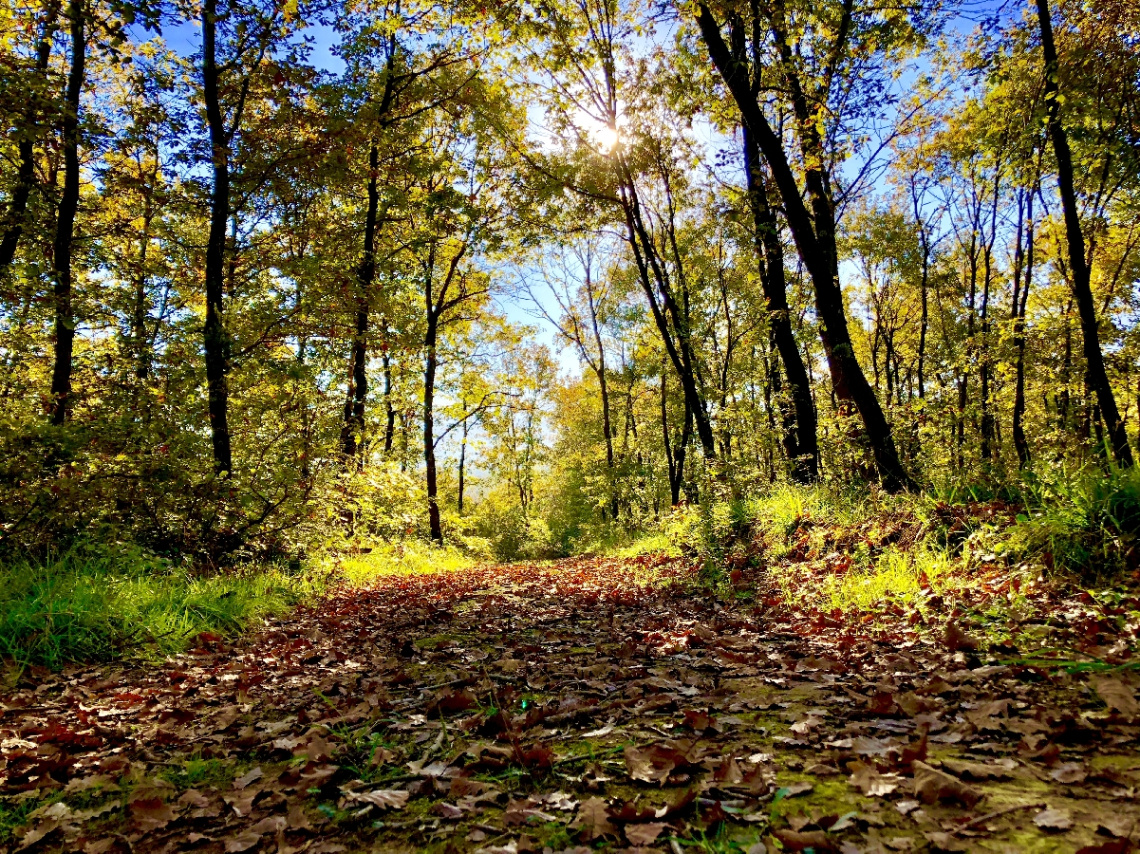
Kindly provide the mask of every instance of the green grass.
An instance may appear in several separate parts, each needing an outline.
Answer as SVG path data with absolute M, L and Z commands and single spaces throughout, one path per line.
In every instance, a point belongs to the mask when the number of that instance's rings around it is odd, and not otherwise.
M 353 585 L 365 585 L 377 579 L 397 575 L 422 574 L 434 572 L 449 572 L 470 568 L 479 562 L 456 546 L 436 546 L 414 540 L 407 540 L 392 544 L 379 544 L 368 553 L 338 557 L 324 561 L 323 565 Z
M 258 618 L 283 612 L 321 588 L 322 580 L 311 575 L 291 575 L 276 568 L 249 566 L 205 576 L 130 552 L 117 554 L 73 551 L 45 561 L 19 560 L 0 566 L 0 655 L 21 664 L 44 665 L 56 669 L 70 662 L 114 659 L 128 653 L 162 655 L 183 649 L 188 642 L 203 631 L 226 636 L 239 631 Z
M 330 586 L 343 581 L 358 587 L 387 576 L 458 570 L 475 565 L 475 559 L 456 547 L 439 548 L 413 540 L 383 545 L 366 554 L 323 557 L 294 572 L 276 566 L 250 564 L 204 575 L 130 549 L 80 548 L 47 560 L 17 559 L 0 565 L 0 657 L 21 666 L 40 665 L 55 669 L 74 662 L 109 660 L 129 655 L 158 657 L 179 651 L 202 632 L 231 637 L 247 629 L 260 618 L 286 613 L 299 602 L 322 595 Z

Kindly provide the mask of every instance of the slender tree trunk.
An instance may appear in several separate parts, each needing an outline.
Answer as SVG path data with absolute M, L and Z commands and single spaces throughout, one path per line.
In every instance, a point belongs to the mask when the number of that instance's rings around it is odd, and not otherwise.
M 390 353 L 386 346 L 382 351 L 382 360 L 385 383 L 384 390 L 384 395 L 386 418 L 383 449 L 386 457 L 391 454 L 395 432 L 396 413 L 393 401 L 393 385 Z
M 3 224 L 4 229 L 0 242 L 0 276 L 14 259 L 23 231 L 28 204 L 35 177 L 35 164 L 34 147 L 39 131 L 37 112 L 40 100 L 38 96 L 28 98 L 22 126 L 17 129 L 17 144 L 18 170 L 15 184 Z M 49 0 L 44 6 L 45 18 L 37 46 L 34 67 L 36 77 L 42 81 L 46 76 L 50 58 L 52 42 L 57 25 L 59 6 L 58 0 Z
M 427 331 L 425 337 L 425 361 L 423 399 L 423 434 L 426 486 L 428 505 L 430 538 L 441 545 L 443 538 L 438 500 L 438 480 L 435 450 L 434 427 L 434 397 L 437 366 L 437 318 L 429 312 Z
M 1026 402 L 1025 392 L 1026 304 L 1032 280 L 1034 257 L 1033 193 L 1029 192 L 1027 202 L 1024 253 L 1022 253 L 1022 234 L 1020 221 L 1017 242 L 1014 301 L 1012 311 L 1014 317 L 1015 375 L 1015 396 L 1012 417 L 1012 436 L 1020 467 L 1025 468 L 1030 461 L 1030 451 L 1023 424 Z M 1023 284 L 1017 285 L 1022 279 L 1021 270 L 1024 265 Z
M 784 367 L 795 415 L 793 424 L 786 418 L 784 444 L 789 457 L 793 479 L 803 484 L 818 481 L 818 459 L 817 420 L 806 369 L 793 332 L 787 299 L 783 252 L 775 214 L 769 203 L 760 168 L 760 150 L 746 126 L 742 128 L 747 188 L 754 221 L 756 251 L 761 268 L 761 280 L 768 308 L 768 318 L 775 346 Z
M 61 138 L 64 161 L 64 185 L 58 208 L 56 230 L 53 248 L 53 294 L 55 306 L 55 324 L 54 362 L 51 387 L 52 412 L 50 421 L 57 426 L 65 422 L 71 402 L 74 339 L 76 322 L 73 307 L 72 247 L 80 194 L 79 131 L 80 100 L 84 83 L 86 52 L 85 11 L 82 0 L 70 0 L 68 16 L 70 20 L 71 56 L 61 128 Z
M 995 176 L 989 237 L 983 245 L 983 291 L 980 320 L 980 331 L 981 337 L 979 367 L 981 390 L 981 454 L 983 461 L 988 462 L 993 458 L 996 432 L 996 422 L 993 410 L 992 392 L 993 376 L 993 360 L 991 350 L 990 331 L 991 327 L 989 306 L 993 274 L 993 249 L 996 239 L 997 214 L 1000 195 L 1000 168 Z
M 467 416 L 466 404 L 464 401 L 464 416 L 461 428 L 462 432 L 460 450 L 458 465 L 458 486 L 457 507 L 459 515 L 462 516 L 464 512 L 465 470 L 465 460 L 469 431 Z
M 205 265 L 206 313 L 204 343 L 209 411 L 215 472 L 220 474 L 232 471 L 231 438 L 228 423 L 228 382 L 230 339 L 223 320 L 226 235 L 230 214 L 230 179 L 229 166 L 231 135 L 226 128 L 220 102 L 216 41 L 217 0 L 202 0 L 203 52 L 203 92 L 212 153 L 213 179 L 210 200 L 210 222 Z
M 367 367 L 370 308 L 376 268 L 375 259 L 375 244 L 379 202 L 378 179 L 379 151 L 376 141 L 371 140 L 369 155 L 369 177 L 367 187 L 367 202 L 362 259 L 356 270 L 357 302 L 353 343 L 350 359 L 350 377 L 344 410 L 345 414 L 341 434 L 341 450 L 348 464 L 361 462 L 358 458 L 363 438 L 368 387 Z
M 1114 457 L 1121 467 L 1127 468 L 1133 466 L 1133 454 L 1129 444 L 1125 422 L 1121 418 L 1109 380 L 1099 340 L 1099 328 L 1091 288 L 1091 271 L 1085 253 L 1085 242 L 1080 219 L 1074 182 L 1074 169 L 1068 139 L 1060 116 L 1059 64 L 1055 46 L 1048 0 L 1036 0 L 1045 68 L 1044 94 L 1048 113 L 1048 128 L 1057 162 L 1058 187 L 1062 202 L 1072 277 L 1073 294 L 1076 300 L 1081 324 L 1089 385 L 1095 394 L 1101 414 L 1107 427 Z
M 618 518 L 619 504 L 615 480 L 615 458 L 613 446 L 613 434 L 606 362 L 604 345 L 597 316 L 597 307 L 594 300 L 592 282 L 587 280 L 588 305 L 590 312 L 592 331 L 598 353 L 598 358 L 595 372 L 598 380 L 602 407 L 602 416 L 608 474 L 610 478 L 609 486 L 611 491 L 610 506 L 611 518 L 616 522 Z M 586 276 L 590 275 L 589 268 Z
M 668 276 L 656 247 L 642 219 L 640 201 L 631 178 L 621 187 L 623 211 L 625 215 L 628 240 L 632 248 L 640 282 L 645 293 L 668 356 L 678 375 L 684 395 L 693 414 L 699 441 L 706 459 L 713 461 L 717 458 L 715 438 L 700 385 L 686 318 L 673 295 Z
M 888 421 L 856 357 L 848 325 L 839 278 L 834 211 L 826 172 L 823 166 L 827 159 L 806 98 L 799 89 L 789 46 L 783 43 L 779 29 L 772 33 L 779 41 L 797 122 L 803 156 L 813 166 L 806 171 L 806 184 L 811 210 L 804 204 L 803 195 L 784 149 L 782 139 L 767 121 L 748 79 L 747 68 L 734 61 L 708 6 L 698 3 L 698 23 L 710 56 L 740 109 L 745 126 L 752 133 L 769 166 L 783 202 L 786 219 L 814 286 L 822 341 L 828 359 L 835 395 L 845 405 L 853 405 L 860 417 L 883 487 L 893 492 L 915 486 L 898 455 Z

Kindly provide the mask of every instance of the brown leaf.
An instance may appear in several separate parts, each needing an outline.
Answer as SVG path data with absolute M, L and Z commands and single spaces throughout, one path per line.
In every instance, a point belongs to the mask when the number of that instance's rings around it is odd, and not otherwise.
M 980 641 L 969 634 L 954 620 L 948 622 L 943 637 L 943 643 L 950 650 L 955 652 L 963 650 L 976 651 L 980 646 Z
M 631 845 L 640 846 L 647 846 L 652 844 L 661 834 L 668 825 L 664 823 L 645 823 L 643 824 L 630 824 L 625 827 L 625 835 Z
M 1110 709 L 1114 709 L 1126 717 L 1135 717 L 1140 716 L 1140 703 L 1137 703 L 1135 689 L 1120 679 L 1102 676 L 1091 679 L 1094 688 L 1100 697 Z
M 968 779 L 980 781 L 989 780 L 1001 780 L 1008 779 L 1017 763 L 1012 760 L 1006 760 L 993 764 L 988 764 L 963 760 L 947 759 L 942 761 L 942 765 L 953 773 Z
M 1128 854 L 1132 851 L 1134 846 L 1130 839 L 1126 838 L 1121 838 L 1109 841 L 1099 845 L 1092 845 L 1083 847 L 1077 850 L 1076 854 Z
M 873 766 L 857 761 L 849 764 L 849 769 L 853 772 L 849 778 L 849 783 L 867 796 L 880 797 L 890 794 L 897 790 L 902 783 L 902 779 L 896 774 L 882 775 Z
M 168 804 L 158 797 L 134 799 L 130 804 L 130 811 L 135 824 L 144 832 L 151 831 L 165 827 L 169 822 L 175 819 L 175 815 Z
M 241 790 L 245 788 L 250 784 L 264 776 L 261 767 L 256 767 L 234 780 L 233 787 L 236 790 Z
M 406 805 L 411 793 L 405 790 L 389 790 L 379 789 L 367 792 L 351 792 L 346 794 L 349 800 L 370 804 L 385 809 L 403 809 Z
M 947 773 L 936 769 L 920 761 L 915 761 L 914 766 L 914 791 L 916 796 L 926 804 L 932 804 L 938 801 L 949 800 L 957 801 L 971 810 L 983 796 L 980 792 Z
M 1070 762 L 1061 764 L 1051 772 L 1049 776 L 1055 781 L 1066 784 L 1070 784 L 1083 782 L 1087 779 L 1088 773 L 1084 766 L 1080 763 L 1074 762 Z
M 606 836 L 617 837 L 618 833 L 616 826 L 611 823 L 605 803 L 601 798 L 595 797 L 584 802 L 579 809 L 578 816 L 570 826 L 579 831 L 579 835 L 586 841 L 591 841 Z
M 1035 825 L 1040 829 L 1052 831 L 1065 831 L 1071 828 L 1073 823 L 1070 814 L 1064 811 L 1053 809 L 1046 809 L 1036 815 L 1033 820 Z
M 839 849 L 835 846 L 823 831 L 798 832 L 788 829 L 775 830 L 773 834 L 781 843 L 785 851 L 795 852 L 810 849 L 823 854 L 838 854 Z

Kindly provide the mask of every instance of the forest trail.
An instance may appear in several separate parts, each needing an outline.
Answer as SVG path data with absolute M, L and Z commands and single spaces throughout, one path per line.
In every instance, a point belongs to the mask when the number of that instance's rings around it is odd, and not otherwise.
M 25 673 L 21 684 L 0 694 L 0 791 L 11 851 L 125 852 L 588 851 L 775 851 L 857 852 L 944 851 L 1130 851 L 1138 835 L 1140 768 L 1134 670 L 1077 675 L 982 644 L 959 629 L 925 636 L 906 614 L 889 615 L 893 625 L 790 607 L 760 586 L 745 597 L 696 589 L 691 558 L 642 557 L 630 559 L 589 558 L 387 578 L 368 588 L 341 590 L 231 646 L 217 637 L 201 636 L 196 649 L 161 663 L 87 666 L 57 674 Z M 1055 603 L 1067 626 L 1110 644 L 1111 623 L 1078 600 Z

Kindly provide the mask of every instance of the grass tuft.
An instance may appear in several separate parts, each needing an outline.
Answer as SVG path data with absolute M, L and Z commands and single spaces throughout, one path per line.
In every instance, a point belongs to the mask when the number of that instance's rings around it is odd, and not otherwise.
M 23 665 L 41 665 L 57 669 L 70 662 L 114 659 L 130 652 L 162 656 L 182 649 L 190 639 L 204 632 L 226 635 L 239 631 L 256 618 L 282 613 L 319 588 L 319 580 L 303 575 L 292 575 L 273 567 L 239 567 L 222 574 L 200 576 L 182 568 L 129 553 L 113 554 L 73 551 L 45 561 L 19 560 L 0 566 L 0 655 Z

